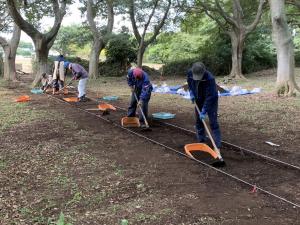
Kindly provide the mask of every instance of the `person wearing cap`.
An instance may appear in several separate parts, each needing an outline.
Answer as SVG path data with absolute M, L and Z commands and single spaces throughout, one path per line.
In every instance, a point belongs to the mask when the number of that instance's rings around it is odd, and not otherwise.
M 199 142 L 206 142 L 205 129 L 202 121 L 206 118 L 207 114 L 209 119 L 211 129 L 213 134 L 213 137 L 218 148 L 222 147 L 221 146 L 221 134 L 217 118 L 218 104 L 218 93 L 216 84 L 215 79 L 211 73 L 206 69 L 204 64 L 200 62 L 195 62 L 189 70 L 187 74 L 187 80 L 191 98 L 192 103 L 194 104 L 196 103 L 200 110 L 200 116 L 198 113 L 197 109 L 195 109 L 196 121 L 196 130 L 197 138 Z
M 131 97 L 130 105 L 128 109 L 128 117 L 135 117 L 136 115 L 136 111 L 137 105 L 141 106 L 145 116 L 147 119 L 148 113 L 148 104 L 150 100 L 151 96 L 151 93 L 153 89 L 152 84 L 151 84 L 149 79 L 149 75 L 141 69 L 139 68 L 132 68 L 134 69 L 129 69 L 127 76 L 127 82 L 132 92 Z M 144 124 L 144 120 L 141 114 L 139 118 L 142 125 Z M 136 94 L 138 101 L 139 102 L 136 101 L 135 94 Z
M 87 100 L 86 97 L 86 86 L 88 78 L 88 73 L 83 66 L 79 65 L 81 64 L 71 63 L 65 60 L 64 65 L 64 67 L 67 69 L 71 70 L 73 76 L 72 80 L 79 80 L 78 87 L 78 97 L 80 102 L 83 102 Z
M 59 55 L 55 60 L 54 62 L 53 71 L 53 76 L 52 74 L 53 82 L 53 94 L 57 93 L 57 91 L 62 90 L 64 87 L 65 74 L 66 72 L 64 66 L 64 62 L 65 60 L 63 55 Z

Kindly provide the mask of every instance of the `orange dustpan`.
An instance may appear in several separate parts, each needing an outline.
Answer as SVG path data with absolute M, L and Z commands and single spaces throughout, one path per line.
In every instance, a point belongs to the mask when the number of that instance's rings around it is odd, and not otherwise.
M 98 105 L 98 109 L 101 111 L 105 111 L 110 110 L 116 111 L 116 109 L 113 105 L 105 103 L 102 103 Z
M 121 125 L 124 127 L 140 127 L 140 123 L 139 118 L 135 117 L 123 117 L 121 120 Z
M 201 151 L 209 153 L 214 159 L 216 159 L 218 158 L 218 154 L 207 145 L 202 143 L 191 143 L 193 144 L 188 144 L 184 146 L 184 147 L 186 154 L 192 158 L 194 158 L 194 156 L 192 154 L 193 151 Z
M 220 153 L 220 151 L 217 147 L 213 138 L 204 120 L 202 119 L 201 118 L 204 127 L 214 147 L 214 150 L 205 144 L 201 143 L 197 143 L 189 144 L 185 145 L 185 151 L 188 156 L 195 159 L 191 152 L 196 151 L 200 151 L 209 153 L 213 158 L 217 160 L 211 164 L 216 167 L 222 167 L 226 165 L 226 164 L 222 157 Z M 196 103 L 196 105 L 195 106 L 198 113 L 200 116 L 200 110 Z
M 16 99 L 16 102 L 25 102 L 30 101 L 30 97 L 27 95 L 23 95 L 25 96 L 21 96 Z
M 71 97 L 67 98 L 64 98 L 62 99 L 68 102 L 77 102 L 80 100 L 76 97 Z

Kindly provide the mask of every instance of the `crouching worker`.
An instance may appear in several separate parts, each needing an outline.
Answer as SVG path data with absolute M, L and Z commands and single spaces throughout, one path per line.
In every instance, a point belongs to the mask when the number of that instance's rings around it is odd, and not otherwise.
M 64 67 L 67 69 L 71 70 L 73 76 L 72 80 L 79 80 L 78 87 L 78 96 L 79 102 L 83 102 L 87 101 L 86 94 L 86 86 L 88 78 L 88 72 L 80 65 L 75 63 L 71 63 L 67 61 L 64 62 Z
M 128 70 L 127 81 L 132 93 L 131 98 L 130 105 L 128 109 L 128 117 L 135 117 L 136 115 L 136 109 L 138 105 L 141 106 L 141 107 L 146 118 L 148 117 L 148 104 L 150 100 L 151 96 L 151 93 L 153 89 L 152 85 L 150 82 L 148 74 L 141 69 L 139 68 L 135 68 L 133 69 Z M 139 119 L 141 123 L 141 126 L 145 126 L 145 123 L 143 117 L 140 112 Z M 137 101 L 136 99 L 137 96 Z
M 52 87 L 53 79 L 52 80 L 52 75 L 48 75 L 45 73 L 44 72 L 41 76 L 41 85 L 42 83 L 41 91 L 42 89 L 45 93 L 47 90 L 47 89 Z
M 205 129 L 201 119 L 206 119 L 206 115 L 208 115 L 210 125 L 213 135 L 213 137 L 217 147 L 220 148 L 221 146 L 221 134 L 217 118 L 218 104 L 218 93 L 216 83 L 214 78 L 212 74 L 205 68 L 204 64 L 200 62 L 195 62 L 187 74 L 187 80 L 191 98 L 192 103 L 194 104 L 196 103 L 200 110 L 200 116 L 198 113 L 197 109 L 195 109 L 196 121 L 196 130 L 197 138 L 199 142 L 206 142 Z

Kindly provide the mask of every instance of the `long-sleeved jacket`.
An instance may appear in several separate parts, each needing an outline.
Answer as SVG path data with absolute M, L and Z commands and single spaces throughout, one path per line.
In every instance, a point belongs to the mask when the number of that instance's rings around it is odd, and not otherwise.
M 150 99 L 151 93 L 153 89 L 152 85 L 150 82 L 149 77 L 147 73 L 143 71 L 143 74 L 141 79 L 139 80 L 135 79 L 134 74 L 133 76 L 133 71 L 131 68 L 128 72 L 127 79 L 128 85 L 131 87 L 135 86 L 136 91 L 141 92 L 140 99 L 143 99 L 141 100 L 146 101 Z
M 203 77 L 201 81 L 197 81 L 193 79 L 192 71 L 190 69 L 187 74 L 187 80 L 191 97 L 192 98 L 194 98 L 199 107 L 202 107 L 202 112 L 205 113 L 210 112 L 215 109 L 215 105 L 218 101 L 218 93 L 216 83 L 214 78 L 212 74 L 208 71 L 205 72 Z
M 75 80 L 88 78 L 88 72 L 80 65 L 75 63 L 71 63 L 72 72 L 73 76 L 73 80 L 74 78 Z

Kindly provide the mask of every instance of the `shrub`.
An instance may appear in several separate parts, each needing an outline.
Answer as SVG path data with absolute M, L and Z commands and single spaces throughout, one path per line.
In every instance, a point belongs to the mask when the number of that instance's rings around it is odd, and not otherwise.
M 130 35 L 122 33 L 117 35 L 113 35 L 111 39 L 109 41 L 107 46 L 106 47 L 106 51 L 107 61 L 110 62 L 114 63 L 119 62 L 123 65 L 125 65 L 127 61 L 131 62 L 136 61 L 136 53 L 137 51 L 134 44 L 133 40 L 130 39 Z

